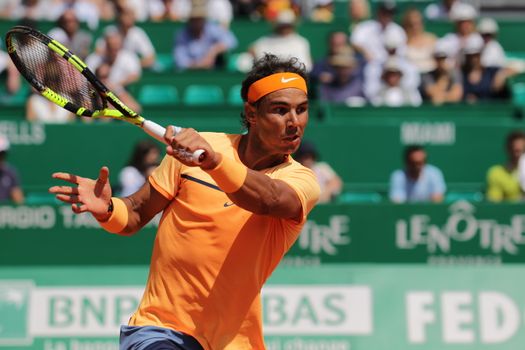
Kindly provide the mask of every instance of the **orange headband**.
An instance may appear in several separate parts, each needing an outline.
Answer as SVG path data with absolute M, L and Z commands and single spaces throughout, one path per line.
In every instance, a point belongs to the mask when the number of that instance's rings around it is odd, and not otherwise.
M 248 90 L 248 102 L 253 103 L 257 101 L 264 96 L 275 91 L 288 88 L 297 88 L 307 93 L 307 88 L 305 80 L 299 74 L 286 72 L 284 73 L 276 73 L 265 77 L 253 83 Z

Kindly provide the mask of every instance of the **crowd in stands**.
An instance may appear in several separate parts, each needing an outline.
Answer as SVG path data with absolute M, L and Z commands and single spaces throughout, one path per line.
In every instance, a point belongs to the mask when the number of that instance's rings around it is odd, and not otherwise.
M 476 8 L 463 0 L 443 0 L 430 4 L 423 12 L 413 7 L 399 14 L 394 0 L 380 2 L 373 13 L 367 0 L 350 1 L 348 10 L 350 21 L 349 31 L 334 31 L 327 39 L 328 53 L 319 60 L 313 60 L 309 40 L 297 32 L 299 20 L 330 22 L 335 14 L 333 0 L 50 0 L 5 0 L 0 5 L 0 18 L 19 19 L 25 23 L 36 23 L 41 20 L 56 21 L 56 27 L 48 32 L 86 61 L 94 71 L 103 62 L 109 65 L 109 81 L 115 89 L 124 91 L 128 85 L 140 80 L 142 69 L 155 70 L 158 64 L 156 49 L 148 35 L 140 26 L 141 21 L 178 21 L 186 24 L 175 33 L 165 33 L 173 39 L 172 64 L 179 71 L 193 69 L 224 69 L 226 53 L 246 49 L 246 54 L 254 60 L 267 52 L 284 56 L 294 55 L 300 59 L 311 73 L 312 97 L 324 101 L 357 106 L 367 104 L 378 106 L 418 106 L 425 102 L 436 104 L 489 100 L 508 97 L 507 78 L 520 72 L 506 64 L 505 52 L 497 40 L 498 24 L 493 18 L 479 18 Z M 254 20 L 267 20 L 274 24 L 272 32 L 257 38 L 246 48 L 238 48 L 238 41 L 229 27 L 232 19 L 244 17 Z M 455 30 L 441 37 L 425 31 L 425 21 L 449 19 L 454 25 Z M 101 38 L 93 38 L 93 29 L 97 28 L 102 20 L 116 23 L 103 28 Z M 8 90 L 12 92 L 17 89 L 12 78 Z M 0 56 L 0 70 L 5 67 L 3 52 Z
M 56 25 L 47 34 L 63 43 L 84 60 L 100 79 L 128 105 L 140 112 L 141 106 L 128 91 L 129 86 L 139 81 L 144 70 L 158 71 L 158 53 L 147 33 L 141 27 L 142 21 L 176 21 L 185 23 L 173 33 L 166 33 L 166 39 L 173 42 L 172 61 L 175 71 L 224 69 L 228 52 L 239 51 L 238 40 L 229 26 L 234 18 L 272 22 L 272 31 L 255 38 L 243 54 L 251 60 L 256 59 L 268 52 L 282 56 L 294 56 L 304 63 L 310 75 L 312 98 L 322 101 L 353 106 L 418 106 L 425 102 L 437 105 L 508 98 L 507 78 L 522 72 L 507 64 L 505 52 L 498 42 L 498 22 L 491 18 L 480 18 L 476 8 L 463 0 L 443 0 L 432 3 L 423 11 L 411 7 L 400 14 L 394 1 L 383 1 L 373 8 L 368 0 L 353 0 L 348 2 L 348 30 L 333 31 L 326 39 L 327 53 L 322 57 L 314 60 L 308 38 L 299 34 L 299 21 L 330 22 L 335 17 L 333 0 L 5 0 L 0 3 L 0 19 L 19 20 L 22 24 L 38 26 L 38 21 L 53 21 Z M 407 148 L 404 157 L 405 167 L 394 172 L 390 179 L 389 197 L 393 202 L 418 201 L 442 201 L 446 189 L 445 178 L 438 169 L 426 163 L 426 149 L 416 146 Z M 487 176 L 487 199 L 495 201 L 522 198 L 518 179 L 518 153 L 525 150 L 525 137 L 513 133 L 505 145 L 510 157 L 508 164 L 492 167 Z M 298 157 L 315 170 L 327 190 L 322 201 L 329 202 L 342 191 L 342 181 L 326 163 L 319 162 L 319 156 L 313 145 L 305 145 Z M 73 117 L 34 92 L 27 100 L 26 114 L 27 120 L 48 123 L 66 123 Z M 13 94 L 21 87 L 20 76 L 4 51 L 0 51 L 0 70 L 4 93 Z M 425 22 L 434 20 L 450 20 L 454 25 L 454 31 L 440 37 L 425 30 Z M 149 165 L 136 166 L 133 159 L 124 173 L 133 174 L 132 185 L 143 180 Z M 114 23 L 99 30 L 99 25 L 108 21 Z M 122 190 L 126 193 L 128 185 L 123 179 Z

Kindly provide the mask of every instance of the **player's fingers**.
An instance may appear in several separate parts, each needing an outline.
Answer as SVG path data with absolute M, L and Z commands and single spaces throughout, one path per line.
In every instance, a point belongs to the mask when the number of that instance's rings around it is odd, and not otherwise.
M 78 189 L 77 187 L 61 186 L 54 186 L 48 189 L 50 193 L 72 195 L 70 194 L 78 195 L 79 193 Z
M 73 212 L 77 214 L 79 214 L 88 211 L 87 206 L 84 204 L 79 205 L 75 204 L 74 203 L 71 207 Z
M 104 166 L 100 169 L 99 174 L 97 181 L 98 182 L 104 184 L 108 182 L 109 174 L 109 169 L 105 166 Z
M 175 128 L 171 125 L 167 127 L 166 128 L 166 132 L 164 136 L 165 139 L 167 144 L 170 145 L 171 145 L 172 140 L 175 135 Z
M 68 173 L 61 172 L 57 172 L 52 174 L 52 178 L 53 178 L 66 181 L 74 184 L 78 184 L 80 179 L 80 177 L 76 175 Z
M 56 197 L 59 200 L 63 202 L 74 204 L 79 203 L 79 196 L 77 195 L 73 195 L 57 194 Z

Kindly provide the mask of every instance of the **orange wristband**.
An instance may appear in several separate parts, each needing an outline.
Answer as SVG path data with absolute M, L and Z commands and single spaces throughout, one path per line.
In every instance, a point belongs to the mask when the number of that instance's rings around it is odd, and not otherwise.
M 103 222 L 99 222 L 100 226 L 110 233 L 118 233 L 122 231 L 126 227 L 128 223 L 128 210 L 126 205 L 123 200 L 115 197 L 111 198 L 113 205 L 113 210 L 111 215 L 107 221 Z
M 222 156 L 221 162 L 213 169 L 206 171 L 215 181 L 220 189 L 227 193 L 233 193 L 239 190 L 243 185 L 247 175 L 247 168 L 242 164 L 228 157 Z

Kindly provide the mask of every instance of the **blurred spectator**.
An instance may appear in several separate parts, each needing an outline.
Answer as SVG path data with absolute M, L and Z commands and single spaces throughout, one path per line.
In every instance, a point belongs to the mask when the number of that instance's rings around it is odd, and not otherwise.
M 507 154 L 507 160 L 506 164 L 500 164 L 490 167 L 487 173 L 487 180 L 486 199 L 493 202 L 510 201 L 516 201 L 521 200 L 522 196 L 519 180 L 518 164 L 520 157 L 525 151 L 525 133 L 521 131 L 514 131 L 507 135 L 505 146 L 505 150 Z
M 159 164 L 160 151 L 154 140 L 146 139 L 137 143 L 129 160 L 126 167 L 121 170 L 119 174 L 119 182 L 121 189 L 120 196 L 124 197 L 132 194 L 139 190 L 145 182 L 147 178 L 151 173 Z
M 333 21 L 334 17 L 334 0 L 313 0 L 313 6 L 314 6 L 309 15 L 308 18 L 313 22 L 329 23 Z
M 441 48 L 441 44 L 437 44 L 433 55 L 435 62 L 435 69 L 423 75 L 422 80 L 422 92 L 424 100 L 430 100 L 433 104 L 438 105 L 449 103 L 460 102 L 463 97 L 463 89 L 461 73 L 457 68 L 450 66 L 447 60 L 447 54 L 445 48 Z
M 298 10 L 295 4 L 292 0 L 263 0 L 262 3 L 263 18 L 270 22 L 275 22 L 279 16 L 282 12 L 293 11 L 291 12 L 298 13 L 294 10 Z
M 365 88 L 364 86 L 365 95 L 369 100 L 373 100 L 377 95 L 383 84 L 384 87 L 384 82 L 383 78 L 384 74 L 384 65 L 389 60 L 396 63 L 401 73 L 401 77 L 400 86 L 405 90 L 410 91 L 417 90 L 420 85 L 420 74 L 415 65 L 406 58 L 407 57 L 400 52 L 400 49 L 403 45 L 402 39 L 390 32 L 384 36 L 384 48 L 387 54 L 383 59 L 378 59 L 368 63 L 364 69 Z
M 189 0 L 154 0 L 149 3 L 151 19 L 155 21 L 168 20 L 185 22 L 189 20 L 192 11 L 192 7 L 200 6 L 206 9 L 207 17 L 208 21 L 220 24 L 227 29 L 233 18 L 233 8 L 231 2 L 228 0 L 209 0 L 205 1 L 199 0 L 195 1 Z
M 49 36 L 63 44 L 82 59 L 85 59 L 89 54 L 91 47 L 92 37 L 90 33 L 80 29 L 80 24 L 73 10 L 71 9 L 67 9 L 62 13 L 57 22 L 57 26 L 49 31 Z
M 95 75 L 99 78 L 101 82 L 109 88 L 112 92 L 116 94 L 119 99 L 125 104 L 133 110 L 138 113 L 140 113 L 142 109 L 139 103 L 134 99 L 132 95 L 128 93 L 126 89 L 122 86 L 116 84 L 109 80 L 111 69 L 110 65 L 106 63 L 101 63 L 95 71 Z
M 403 72 L 397 58 L 393 57 L 386 61 L 383 67 L 383 72 L 381 78 L 381 85 L 377 94 L 368 97 L 373 105 L 378 106 L 398 107 L 403 106 L 419 106 L 422 102 L 421 96 L 417 88 L 404 86 L 401 83 Z
M 310 84 L 327 83 L 331 82 L 335 73 L 334 68 L 330 64 L 330 58 L 334 55 L 342 50 L 346 50 L 349 46 L 348 41 L 348 34 L 343 31 L 335 31 L 329 33 L 327 41 L 327 52 L 325 56 L 314 63 L 312 71 L 310 73 Z
M 124 49 L 123 44 L 122 37 L 118 31 L 105 32 L 104 39 L 105 46 L 104 49 L 103 54 L 95 53 L 87 57 L 86 64 L 94 71 L 103 63 L 108 64 L 111 68 L 108 79 L 113 85 L 126 87 L 137 81 L 140 77 L 142 72 L 139 58 L 135 54 Z
M 92 1 L 88 0 L 60 0 L 56 5 L 48 7 L 46 10 L 46 12 L 50 13 L 53 19 L 57 19 L 63 13 L 68 9 L 72 9 L 74 12 L 78 20 L 83 23 L 86 23 L 90 30 L 96 30 L 98 27 L 100 15 L 99 14 L 99 9 Z
M 451 10 L 450 15 L 451 20 L 455 22 L 455 32 L 446 34 L 443 38 L 439 39 L 439 41 L 443 47 L 447 48 L 447 55 L 452 63 L 458 67 L 463 63 L 463 51 L 467 42 L 471 38 L 476 38 L 472 40 L 477 40 L 481 39 L 480 34 L 476 32 L 475 21 L 477 17 L 477 11 L 472 5 L 465 3 L 459 2 L 454 4 Z
M 354 57 L 352 49 L 349 47 L 345 50 L 341 50 L 330 57 L 329 64 L 333 73 L 330 74 L 330 77 L 326 76 L 319 84 L 319 97 L 321 101 L 337 103 L 345 103 L 350 106 L 363 106 L 366 102 L 364 91 L 364 85 L 363 78 L 358 69 L 356 60 Z
M 27 19 L 36 21 L 51 20 L 55 20 L 57 16 L 53 17 L 53 12 L 49 11 L 50 7 L 58 5 L 61 1 L 51 0 L 2 0 L 0 3 L 0 17 L 12 20 Z
M 260 19 L 261 15 L 258 9 L 262 7 L 264 0 L 231 0 L 233 8 L 234 18 L 247 18 L 255 21 Z
M 207 20 L 207 7 L 201 4 L 193 7 L 191 11 L 190 17 L 184 28 L 177 32 L 175 41 L 174 52 L 174 58 L 176 66 L 180 69 L 212 69 L 224 65 L 224 58 L 223 54 L 237 46 L 237 40 L 232 32 L 225 28 L 217 24 Z
M 348 2 L 348 6 L 349 16 L 351 23 L 352 28 L 362 21 L 367 20 L 370 16 L 370 7 L 369 0 L 352 0 Z
M 450 13 L 451 9 L 457 0 L 441 0 L 441 3 L 433 3 L 428 5 L 425 9 L 424 14 L 425 12 L 425 17 L 431 20 L 446 20 L 450 18 Z
M 509 69 L 494 67 L 486 67 L 481 64 L 481 54 L 483 47 L 483 40 L 479 37 L 471 37 L 465 45 L 464 49 L 465 61 L 462 67 L 464 98 L 467 102 L 475 102 L 479 100 L 486 100 L 506 97 L 506 79 L 515 73 Z
M 17 204 L 23 204 L 24 200 L 24 195 L 20 185 L 19 177 L 15 168 L 6 162 L 9 147 L 10 149 L 10 144 L 6 136 L 0 134 L 0 202 L 4 202 L 10 200 Z
M 310 168 L 316 175 L 321 191 L 319 203 L 328 203 L 337 197 L 341 192 L 343 183 L 341 179 L 328 163 L 320 161 L 318 152 L 314 144 L 305 140 L 303 140 L 300 147 L 294 155 L 294 159 L 306 167 Z
M 70 122 L 74 120 L 74 115 L 65 109 L 48 100 L 48 99 L 42 96 L 34 90 L 27 100 L 26 105 L 26 120 L 33 122 L 37 122 L 49 124 L 61 124 Z
M 504 67 L 506 64 L 506 56 L 504 50 L 501 45 L 497 40 L 497 36 L 499 29 L 497 22 L 491 18 L 482 18 L 478 24 L 478 31 L 481 35 L 484 41 L 484 45 L 481 57 L 481 64 L 487 67 L 493 66 L 496 67 Z
M 117 11 L 124 8 L 128 8 L 132 10 L 135 16 L 135 20 L 139 22 L 144 22 L 149 20 L 150 14 L 150 7 L 156 1 L 148 0 L 112 0 L 115 4 L 115 10 Z
M 278 15 L 273 24 L 274 30 L 271 35 L 264 36 L 256 40 L 250 47 L 249 52 L 257 59 L 263 57 L 265 53 L 270 53 L 285 58 L 292 56 L 296 57 L 299 61 L 305 64 L 307 71 L 312 70 L 312 61 L 309 41 L 297 33 L 295 28 L 296 24 L 296 16 L 292 10 L 283 10 Z
M 123 49 L 133 53 L 139 57 L 142 68 L 149 68 L 153 66 L 155 62 L 155 49 L 149 37 L 143 29 L 135 25 L 135 16 L 133 10 L 130 8 L 121 8 L 117 17 L 117 26 L 109 26 L 105 29 L 105 33 L 118 32 L 123 39 Z M 97 52 L 103 54 L 105 45 L 104 40 L 100 39 L 97 43 Z
M 191 0 L 148 0 L 149 8 L 149 16 L 152 21 L 162 21 L 166 20 L 173 21 L 186 21 L 188 18 L 191 11 Z
M 12 95 L 18 92 L 21 86 L 21 82 L 20 75 L 18 71 L 10 58 L 8 54 L 0 49 L 0 79 L 2 86 L 0 92 L 0 94 L 5 92 L 10 95 Z
M 351 36 L 351 42 L 355 50 L 365 58 L 369 62 L 376 60 L 384 61 L 388 55 L 384 46 L 386 34 L 393 38 L 399 43 L 398 52 L 404 54 L 406 46 L 406 35 L 402 27 L 395 23 L 393 19 L 396 9 L 395 2 L 389 1 L 385 1 L 379 5 L 377 12 L 377 19 L 373 19 L 364 21 L 355 26 Z
M 423 20 L 423 17 L 418 9 L 411 9 L 404 13 L 402 24 L 407 36 L 407 42 L 406 55 L 407 59 L 415 65 L 420 73 L 425 73 L 431 71 L 434 67 L 434 61 L 433 56 L 434 48 L 437 38 L 434 34 L 425 31 Z
M 403 158 L 404 160 L 405 168 L 396 170 L 391 174 L 390 181 L 389 197 L 391 201 L 396 203 L 415 202 L 433 202 L 438 203 L 443 201 L 446 187 L 443 175 L 440 169 L 427 163 L 427 154 L 423 146 L 414 145 L 405 147 Z

